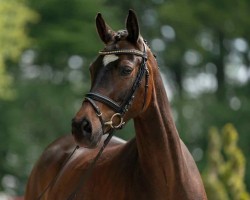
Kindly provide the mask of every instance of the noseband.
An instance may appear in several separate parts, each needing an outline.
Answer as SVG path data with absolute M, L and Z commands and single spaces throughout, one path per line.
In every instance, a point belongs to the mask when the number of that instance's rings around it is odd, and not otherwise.
M 125 49 L 110 51 L 100 51 L 99 54 L 102 55 L 109 55 L 113 54 L 118 55 L 122 55 L 127 54 L 134 55 L 142 57 L 142 61 L 138 70 L 138 72 L 136 78 L 130 91 L 128 95 L 122 103 L 123 104 L 119 104 L 114 101 L 108 97 L 98 93 L 92 92 L 87 93 L 85 97 L 85 101 L 89 102 L 92 106 L 95 111 L 97 116 L 102 124 L 103 134 L 105 134 L 104 131 L 104 127 L 109 125 L 111 129 L 120 129 L 124 126 L 125 122 L 123 121 L 123 117 L 128 110 L 132 103 L 135 97 L 135 93 L 137 89 L 140 85 L 142 81 L 144 74 L 146 74 L 145 77 L 145 86 L 144 101 L 142 106 L 142 110 L 144 108 L 146 100 L 148 84 L 148 80 L 149 74 L 148 68 L 146 64 L 147 60 L 147 55 L 145 45 L 144 46 L 144 50 L 143 52 L 138 50 L 129 50 Z M 104 121 L 102 117 L 102 113 L 99 108 L 96 104 L 95 101 L 101 102 L 102 103 L 106 105 L 115 111 L 115 113 L 111 118 L 109 121 L 105 122 Z M 115 117 L 119 119 L 119 123 L 115 124 L 114 125 L 114 121 Z

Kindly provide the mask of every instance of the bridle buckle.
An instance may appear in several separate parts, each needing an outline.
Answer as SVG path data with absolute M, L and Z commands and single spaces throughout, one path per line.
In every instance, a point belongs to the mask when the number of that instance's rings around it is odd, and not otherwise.
M 124 120 L 121 113 L 116 113 L 111 117 L 110 121 L 105 122 L 104 125 L 109 126 L 113 129 L 118 129 L 122 128 L 125 123 L 123 120 Z M 119 118 L 120 121 L 119 121 L 118 125 L 115 125 L 113 120 L 115 119 L 113 118 Z

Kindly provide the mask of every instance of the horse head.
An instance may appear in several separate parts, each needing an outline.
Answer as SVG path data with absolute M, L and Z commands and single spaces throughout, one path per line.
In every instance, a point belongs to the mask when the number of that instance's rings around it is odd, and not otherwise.
M 114 31 L 106 24 L 100 13 L 96 16 L 96 27 L 99 35 L 105 46 L 96 59 L 90 66 L 91 80 L 91 87 L 90 92 L 86 94 L 85 98 L 81 107 L 72 121 L 72 133 L 77 143 L 81 146 L 92 148 L 96 147 L 100 141 L 103 134 L 107 133 L 112 129 L 120 129 L 130 119 L 135 117 L 141 113 L 147 108 L 152 90 L 152 79 L 149 75 L 151 72 L 148 61 L 153 56 L 140 34 L 138 22 L 137 18 L 134 12 L 130 9 L 126 22 L 126 30 Z

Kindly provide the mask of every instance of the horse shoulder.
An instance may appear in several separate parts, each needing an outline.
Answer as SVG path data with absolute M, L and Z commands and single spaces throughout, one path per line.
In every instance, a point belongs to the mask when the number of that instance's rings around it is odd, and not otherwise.
M 103 143 L 107 136 L 103 136 L 100 143 L 96 149 L 90 149 L 81 147 L 73 154 L 71 158 L 64 167 L 60 169 L 60 174 L 55 182 L 51 188 L 48 192 L 48 196 L 52 199 L 65 199 L 73 192 L 74 192 L 82 180 L 83 189 L 79 190 L 84 193 L 78 195 L 84 195 L 84 199 L 91 199 L 93 195 L 93 191 L 96 187 L 104 188 L 102 182 L 105 175 L 110 172 L 110 164 L 113 160 L 115 154 L 119 152 L 122 147 L 126 142 L 116 137 L 113 137 L 108 144 L 100 158 L 97 162 L 93 168 L 94 169 L 90 174 L 90 178 L 84 178 L 88 172 L 90 166 L 93 161 L 101 148 Z M 97 194 L 101 193 L 99 188 L 99 190 L 97 190 Z M 61 188 L 65 188 L 62 192 Z M 106 192 L 104 190 L 104 195 Z
M 53 182 L 54 179 L 57 175 L 64 167 L 65 162 L 70 156 L 76 146 L 76 144 L 71 134 L 60 137 L 49 145 L 44 151 L 34 166 L 30 176 L 26 187 L 25 198 L 26 200 L 33 199 L 41 194 L 49 184 Z M 90 149 L 80 148 L 72 157 L 84 158 L 88 158 L 94 152 Z M 117 137 L 113 137 L 108 145 L 108 148 L 114 148 L 127 142 Z M 101 143 L 98 148 L 93 151 L 96 151 L 101 148 Z M 102 142 L 107 138 L 103 135 Z M 80 159 L 75 158 L 80 162 Z

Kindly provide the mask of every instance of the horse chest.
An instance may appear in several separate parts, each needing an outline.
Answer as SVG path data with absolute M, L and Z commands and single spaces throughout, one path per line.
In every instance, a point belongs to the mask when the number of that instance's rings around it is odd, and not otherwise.
M 128 156 L 127 153 L 122 156 L 115 156 L 115 153 L 107 151 L 96 165 L 93 171 L 90 175 L 87 180 L 81 182 L 86 174 L 87 173 L 89 164 L 83 161 L 83 157 L 87 157 L 89 155 L 85 154 L 82 158 L 82 156 L 77 156 L 70 162 L 67 165 L 60 173 L 60 175 L 54 185 L 50 190 L 48 196 L 53 199 L 66 199 L 71 193 L 75 191 L 77 186 L 79 185 L 81 189 L 77 192 L 77 196 L 81 196 L 84 200 L 107 199 L 118 199 L 116 200 L 128 199 L 128 191 L 130 194 L 133 189 L 134 173 L 134 169 L 136 169 L 136 163 L 133 159 L 133 156 Z M 117 148 L 115 152 L 120 152 Z
M 101 200 L 99 199 L 106 200 L 125 200 L 152 199 L 156 199 L 158 198 L 154 198 L 154 192 L 153 192 L 146 187 L 147 184 L 145 184 L 144 179 L 135 179 L 129 174 L 123 173 L 125 174 L 115 175 L 114 176 L 110 175 L 109 177 L 95 175 L 81 191 L 80 197 L 81 196 L 82 196 L 84 200 Z

